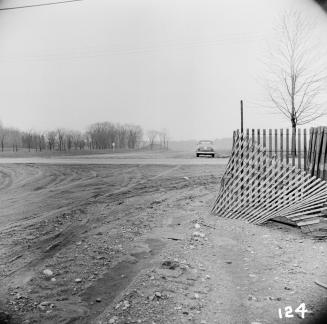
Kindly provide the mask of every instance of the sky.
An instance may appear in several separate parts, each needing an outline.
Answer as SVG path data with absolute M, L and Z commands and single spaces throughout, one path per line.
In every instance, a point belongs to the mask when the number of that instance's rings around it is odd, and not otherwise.
M 156 129 L 167 129 L 170 139 L 177 140 L 232 137 L 232 131 L 240 126 L 240 100 L 244 99 L 244 116 L 245 128 L 279 128 L 288 126 L 288 122 L 277 115 L 268 114 L 262 103 L 267 94 L 260 80 L 265 76 L 262 60 L 274 35 L 273 29 L 283 12 L 291 9 L 303 12 L 317 23 L 318 34 L 325 36 L 327 27 L 327 15 L 311 0 L 145 0 L 85 0 L 67 4 L 4 11 L 0 11 L 0 119 L 4 125 L 26 130 L 33 129 L 39 131 L 60 128 L 85 130 L 91 123 L 103 121 L 141 125 L 145 130 Z M 0 0 L 0 8 L 48 2 L 48 0 Z M 309 126 L 327 124 L 327 117 Z

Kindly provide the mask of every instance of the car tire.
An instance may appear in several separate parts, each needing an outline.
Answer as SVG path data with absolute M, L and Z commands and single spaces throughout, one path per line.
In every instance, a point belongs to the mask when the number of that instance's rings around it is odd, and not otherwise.
M 212 154 L 212 158 L 216 157 L 215 156 L 215 154 Z
M 196 154 L 196 157 L 199 157 L 199 154 Z

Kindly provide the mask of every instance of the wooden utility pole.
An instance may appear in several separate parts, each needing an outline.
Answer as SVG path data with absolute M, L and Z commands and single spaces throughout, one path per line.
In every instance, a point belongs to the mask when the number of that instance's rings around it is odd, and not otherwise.
M 241 133 L 243 133 L 243 125 L 244 127 L 243 120 L 243 100 L 240 101 L 241 113 Z

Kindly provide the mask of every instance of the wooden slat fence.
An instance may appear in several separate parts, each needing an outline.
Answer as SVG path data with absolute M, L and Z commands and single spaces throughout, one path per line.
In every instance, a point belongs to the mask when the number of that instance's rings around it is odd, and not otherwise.
M 251 142 L 261 145 L 266 149 L 269 157 L 278 158 L 283 162 L 289 163 L 293 166 L 295 166 L 304 170 L 308 170 L 308 161 L 307 138 L 308 130 L 298 128 L 295 134 L 291 129 L 250 129 L 252 130 L 246 129 L 244 136 L 246 135 L 251 137 Z M 238 130 L 234 131 L 233 138 L 234 139 L 242 133 Z M 295 137 L 295 144 L 296 142 L 295 150 L 292 151 L 292 138 Z M 326 126 L 325 131 L 327 137 L 327 128 Z M 311 139 L 311 130 L 310 131 L 310 141 Z M 312 167 L 313 169 L 315 164 L 314 162 Z M 327 171 L 326 176 L 327 178 Z
M 250 222 L 259 224 L 276 217 L 283 217 L 300 226 L 304 226 L 319 223 L 319 218 L 326 209 L 325 205 L 327 194 L 327 182 L 303 170 L 309 160 L 311 162 L 309 166 L 313 172 L 320 171 L 318 166 L 326 163 L 324 143 L 327 144 L 327 127 L 323 132 L 323 137 L 321 128 L 314 137 L 315 131 L 310 132 L 309 155 L 306 149 L 306 130 L 297 132 L 297 154 L 290 154 L 289 150 L 291 146 L 289 141 L 284 142 L 284 131 L 247 130 L 242 134 L 236 131 L 234 135 L 233 150 L 222 179 L 219 194 L 212 208 L 212 213 L 229 218 L 239 218 Z M 314 149 L 315 147 L 321 148 L 321 155 Z M 291 139 L 287 129 L 285 138 Z M 253 134 L 257 134 L 255 139 Z M 266 137 L 268 133 L 268 141 Z

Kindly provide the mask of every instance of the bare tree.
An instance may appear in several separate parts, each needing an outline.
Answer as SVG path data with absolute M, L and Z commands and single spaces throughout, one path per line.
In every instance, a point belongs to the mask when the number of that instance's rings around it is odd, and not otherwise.
M 13 152 L 18 151 L 18 146 L 21 145 L 22 138 L 21 137 L 21 133 L 18 129 L 12 128 L 7 128 L 6 131 L 6 138 L 7 146 L 12 146 L 12 148 Z
M 23 145 L 23 146 L 28 148 L 29 152 L 30 152 L 31 149 L 33 144 L 33 132 L 32 130 L 28 130 L 28 131 L 24 133 L 22 137 Z
M 167 130 L 165 129 L 163 129 L 159 132 L 158 133 L 161 147 L 165 149 L 168 149 L 168 137 Z
M 65 132 L 65 140 L 66 146 L 68 151 L 70 151 L 73 145 L 74 133 L 73 135 L 74 131 L 68 130 Z
M 321 57 L 317 57 L 316 47 L 313 51 L 310 38 L 313 34 L 312 27 L 301 14 L 295 12 L 284 14 L 277 32 L 278 36 L 276 46 L 270 54 L 270 57 L 266 63 L 267 69 L 267 76 L 266 87 L 272 109 L 279 112 L 290 122 L 292 129 L 292 152 L 295 152 L 296 143 L 295 136 L 297 126 L 309 123 L 326 114 L 322 106 L 322 95 L 325 82 L 325 75 L 322 74 L 323 68 Z
M 65 137 L 65 132 L 64 130 L 59 128 L 56 132 L 57 132 L 58 146 L 59 151 L 65 150 L 65 145 L 64 141 Z
M 147 136 L 149 141 L 150 148 L 152 151 L 153 147 L 153 146 L 158 135 L 158 131 L 154 130 L 150 130 L 147 132 Z
M 3 126 L 1 122 L 0 124 L 0 136 L 1 150 L 3 153 L 4 149 L 4 143 L 6 136 L 6 130 Z
M 54 150 L 56 142 L 56 131 L 48 131 L 46 134 L 47 141 L 49 150 Z
M 74 144 L 74 148 L 76 151 L 79 147 L 80 151 L 84 145 L 82 144 L 83 138 L 83 136 L 81 132 L 79 131 L 71 131 L 73 146 Z
M 134 149 L 138 147 L 143 136 L 143 132 L 141 127 L 136 125 L 126 125 L 127 134 L 128 140 L 127 139 L 129 149 Z
M 43 133 L 37 133 L 36 136 L 36 143 L 37 143 L 36 145 L 38 148 L 40 152 L 45 149 L 46 149 L 46 145 L 45 136 Z

